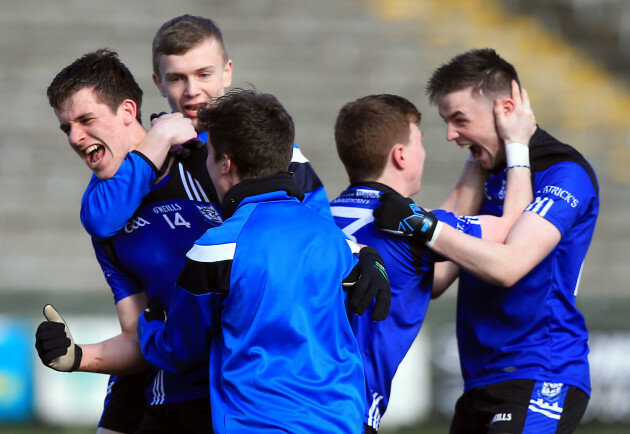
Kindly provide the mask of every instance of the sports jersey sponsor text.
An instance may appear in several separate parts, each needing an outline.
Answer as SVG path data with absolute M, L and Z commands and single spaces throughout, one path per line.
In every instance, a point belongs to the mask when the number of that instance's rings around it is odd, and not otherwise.
M 576 208 L 579 204 L 579 200 L 570 192 L 559 187 L 551 185 L 546 185 L 541 192 L 543 194 L 550 194 L 559 197 L 568 203 L 571 207 Z

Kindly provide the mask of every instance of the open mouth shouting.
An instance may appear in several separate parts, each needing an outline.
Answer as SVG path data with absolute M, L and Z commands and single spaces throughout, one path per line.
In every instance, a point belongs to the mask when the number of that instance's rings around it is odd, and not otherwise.
M 105 148 L 101 145 L 95 144 L 90 146 L 83 151 L 84 153 L 85 159 L 87 163 L 91 168 L 95 168 L 102 160 L 105 153 Z
M 481 160 L 482 154 L 482 150 L 480 146 L 472 144 L 467 146 L 468 149 L 475 161 L 479 161 L 480 158 Z

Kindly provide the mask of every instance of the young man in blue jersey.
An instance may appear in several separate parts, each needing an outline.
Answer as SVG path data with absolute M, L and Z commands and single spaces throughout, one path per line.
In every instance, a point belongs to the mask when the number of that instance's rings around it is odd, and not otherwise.
M 413 104 L 400 96 L 382 94 L 367 96 L 347 104 L 340 110 L 335 127 L 335 137 L 338 153 L 350 178 L 351 186 L 331 203 L 331 209 L 336 223 L 351 239 L 376 248 L 382 256 L 391 282 L 392 301 L 388 318 L 378 323 L 355 316 L 351 322 L 364 358 L 367 385 L 367 405 L 364 416 L 365 432 L 376 432 L 388 405 L 392 380 L 398 367 L 417 335 L 422 324 L 435 286 L 441 287 L 450 283 L 452 267 L 445 263 L 434 264 L 441 258 L 412 239 L 378 230 L 374 227 L 372 213 L 380 204 L 381 195 L 395 194 L 405 198 L 420 192 L 425 155 L 419 126 L 421 114 Z M 444 210 L 433 211 L 438 219 L 460 231 L 478 235 L 481 231 L 487 239 L 502 242 L 511 226 L 531 199 L 530 172 L 524 167 L 510 172 L 507 205 L 501 218 L 487 216 L 473 217 L 460 217 Z M 503 102 L 497 104 L 497 116 L 503 137 L 509 142 L 528 140 L 535 127 L 535 121 L 526 97 L 521 101 L 519 89 L 514 89 L 517 93 L 509 105 Z M 478 196 L 486 174 L 476 163 L 469 161 L 465 172 L 444 205 L 461 214 L 468 214 L 478 211 L 478 206 L 467 204 Z
M 232 83 L 233 63 L 229 57 L 222 33 L 214 21 L 200 16 L 182 15 L 165 22 L 156 33 L 152 45 L 153 80 L 161 94 L 166 98 L 172 111 L 180 113 L 191 121 L 198 131 L 199 142 L 190 142 L 190 147 L 201 146 L 207 140 L 207 133 L 197 128 L 197 114 L 200 108 L 216 97 L 222 96 Z M 103 183 L 93 178 L 82 201 L 81 220 L 88 233 L 98 239 L 105 239 L 115 234 L 126 225 L 128 220 L 150 190 L 154 180 L 153 172 L 147 167 L 136 166 L 128 168 L 126 160 L 121 168 L 123 173 L 132 172 L 132 177 L 115 176 L 111 183 Z M 326 216 L 330 215 L 329 202 L 323 185 L 311 165 L 298 146 L 294 145 L 290 169 L 305 194 L 304 203 Z M 164 159 L 153 159 L 153 164 L 158 167 L 164 166 Z M 107 202 L 101 199 L 107 197 Z
M 147 298 L 156 299 L 167 306 L 177 276 L 185 263 L 185 254 L 195 240 L 208 228 L 221 223 L 219 209 L 214 206 L 218 201 L 205 167 L 205 152 L 192 148 L 190 158 L 174 161 L 167 173 L 162 174 L 132 219 L 118 234 L 106 241 L 93 241 L 95 253 L 113 293 L 121 326 L 120 334 L 100 343 L 75 345 L 67 327 L 53 308 L 47 305 L 44 312 L 48 320 L 39 326 L 36 336 L 36 347 L 44 365 L 60 371 L 83 371 L 121 375 L 112 377 L 111 392 L 106 401 L 104 414 L 99 424 L 99 432 L 134 432 L 142 422 L 137 432 L 211 432 L 208 386 L 207 357 L 184 373 L 174 374 L 161 371 L 148 365 L 141 354 L 136 329 L 138 317 L 147 306 Z M 62 70 L 48 88 L 49 101 L 70 144 L 98 179 L 105 183 L 115 182 L 114 175 L 120 175 L 120 168 L 125 161 L 131 166 L 149 166 L 155 177 L 158 170 L 150 161 L 164 158 L 170 146 L 197 137 L 191 122 L 178 113 L 162 117 L 148 134 L 140 122 L 141 91 L 131 74 L 113 51 L 101 50 L 84 55 Z M 147 402 L 144 395 L 146 370 L 150 372 L 147 379 Z M 140 378 L 126 375 L 141 371 Z
M 510 82 L 519 80 L 515 68 L 491 49 L 475 49 L 457 56 L 434 72 L 426 89 L 447 125 L 447 139 L 470 150 L 471 156 L 490 172 L 480 213 L 498 216 L 502 210 L 505 178 L 514 170 L 531 163 L 534 199 L 517 221 L 503 244 L 491 243 L 457 233 L 428 214 L 420 221 L 427 230 L 401 229 L 461 266 L 457 306 L 457 332 L 460 360 L 465 385 L 463 394 L 457 402 L 451 428 L 451 433 L 493 432 L 510 433 L 570 433 L 576 429 L 588 405 L 590 390 L 588 335 L 583 316 L 575 305 L 580 274 L 593 233 L 599 209 L 598 183 L 592 167 L 575 149 L 558 141 L 541 128 L 537 128 L 529 143 L 529 152 L 512 159 L 506 155 L 492 116 L 492 100 L 509 94 Z M 375 214 L 376 224 L 387 229 L 398 229 L 397 221 L 410 215 L 401 198 L 392 198 L 382 206 L 387 213 Z
M 167 369 L 183 369 L 210 345 L 210 370 L 213 420 L 215 432 L 292 432 L 356 433 L 361 432 L 365 385 L 361 355 L 349 323 L 342 283 L 354 267 L 358 245 L 347 239 L 332 221 L 301 203 L 303 194 L 291 174 L 287 172 L 293 149 L 294 127 L 290 116 L 274 96 L 249 90 L 236 90 L 228 93 L 200 113 L 200 123 L 209 130 L 207 167 L 223 206 L 224 223 L 219 227 L 208 230 L 187 254 L 188 261 L 177 281 L 177 287 L 166 320 L 151 308 L 140 318 L 138 329 L 143 353 L 148 360 Z

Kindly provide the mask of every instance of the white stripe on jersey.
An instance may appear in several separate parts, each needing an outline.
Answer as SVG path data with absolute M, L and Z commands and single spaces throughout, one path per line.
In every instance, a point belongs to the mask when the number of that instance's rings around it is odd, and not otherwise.
M 186 256 L 190 259 L 199 262 L 205 262 L 207 263 L 228 260 L 232 260 L 234 257 L 236 247 L 236 243 L 226 243 L 228 244 L 208 245 L 201 245 L 195 244 L 189 251 Z
M 354 241 L 356 241 L 354 234 L 356 232 L 368 224 L 372 223 L 374 220 L 372 209 L 359 208 L 353 207 L 331 206 L 331 213 L 333 217 L 346 218 L 354 219 L 351 223 L 341 229 L 344 233 Z
M 380 401 L 383 399 L 383 396 L 378 394 L 375 391 L 372 395 L 372 402 L 369 410 L 368 425 L 377 430 L 378 430 L 380 423 L 381 416 L 379 406 Z
M 210 202 L 200 183 L 195 179 L 192 176 L 189 172 L 185 170 L 183 164 L 179 161 L 179 171 L 181 180 L 183 185 L 185 189 L 189 200 L 201 201 Z
M 293 150 L 291 162 L 302 163 L 308 163 L 309 161 L 303 154 L 300 149 L 300 148 L 294 145 Z
M 195 179 L 195 183 L 200 193 L 203 197 L 203 201 L 208 202 L 209 202 L 209 200 L 206 194 L 198 180 Z
M 164 375 L 164 370 L 159 370 L 154 379 L 152 392 L 153 394 L 153 398 L 150 405 L 159 405 L 164 403 L 165 396 L 163 379 Z

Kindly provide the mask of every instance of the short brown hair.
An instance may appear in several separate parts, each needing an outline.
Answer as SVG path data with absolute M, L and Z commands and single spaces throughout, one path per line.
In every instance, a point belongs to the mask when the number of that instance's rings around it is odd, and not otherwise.
M 98 102 L 105 104 L 111 109 L 112 113 L 116 112 L 125 99 L 131 99 L 136 103 L 137 109 L 136 118 L 141 124 L 141 109 L 143 93 L 130 71 L 120 60 L 116 52 L 106 49 L 101 49 L 88 53 L 67 66 L 59 72 L 48 87 L 47 92 L 50 106 L 55 110 L 59 110 L 61 105 L 77 92 L 85 88 L 92 89 Z
M 346 104 L 340 111 L 335 124 L 335 139 L 338 154 L 347 171 L 351 183 L 370 181 L 380 177 L 385 167 L 389 152 L 396 143 L 408 143 L 410 134 L 409 123 L 420 124 L 421 114 L 413 103 L 400 96 L 388 94 L 380 94 L 367 96 Z
M 213 147 L 215 161 L 219 161 L 224 153 L 231 159 L 241 180 L 264 177 L 288 172 L 292 156 L 295 131 L 292 118 L 275 96 L 251 90 L 235 89 L 214 100 L 211 104 L 200 111 L 198 117 L 200 129 L 208 132 L 208 143 Z
M 157 32 L 153 40 L 152 49 L 152 53 L 153 71 L 156 76 L 160 76 L 159 65 L 160 55 L 180 55 L 184 54 L 204 41 L 208 39 L 212 39 L 218 42 L 221 47 L 224 63 L 228 61 L 228 55 L 226 47 L 221 31 L 214 21 L 208 18 L 186 14 L 181 16 L 176 17 L 164 23 Z
M 485 95 L 492 99 L 500 95 L 511 95 L 511 81 L 514 80 L 520 84 L 517 72 L 513 66 L 498 55 L 495 50 L 488 48 L 482 49 L 473 49 L 456 56 L 447 63 L 435 70 L 430 79 L 426 88 L 426 92 L 431 103 L 436 106 L 441 96 L 470 87 L 477 91 L 481 91 Z

